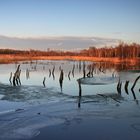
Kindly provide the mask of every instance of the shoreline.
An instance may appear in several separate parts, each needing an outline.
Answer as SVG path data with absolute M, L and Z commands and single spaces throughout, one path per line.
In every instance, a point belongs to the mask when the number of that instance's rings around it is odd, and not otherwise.
M 0 55 L 0 64 L 13 63 L 19 61 L 25 61 L 40 60 L 64 60 L 79 61 L 87 61 L 102 62 L 111 62 L 116 64 L 119 63 L 129 63 L 131 65 L 136 65 L 139 61 L 140 63 L 140 58 L 133 58 L 135 59 L 129 58 L 122 59 L 118 58 L 112 58 L 96 57 L 80 56 L 30 56 L 14 55 Z

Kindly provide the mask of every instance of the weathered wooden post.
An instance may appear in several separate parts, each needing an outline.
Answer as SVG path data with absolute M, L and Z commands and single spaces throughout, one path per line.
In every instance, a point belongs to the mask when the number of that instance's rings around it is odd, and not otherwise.
M 138 76 L 135 81 L 131 89 L 132 90 L 134 90 L 134 86 L 135 87 L 137 82 L 140 78 L 140 76 Z
M 21 74 L 21 70 L 19 70 L 18 73 L 18 78 L 17 76 L 19 84 L 20 85 L 21 85 L 20 74 Z
M 128 89 L 129 81 L 126 81 L 124 88 L 126 93 L 129 94 Z
M 59 80 L 61 91 L 62 93 L 62 89 L 63 83 L 64 74 L 63 70 L 61 70 Z
M 122 82 L 120 82 L 119 90 L 120 92 L 120 94 L 121 96 L 121 92 Z
M 122 82 L 120 82 L 120 77 L 117 85 L 117 90 L 118 94 L 122 95 L 121 94 L 121 92 Z
M 51 70 L 49 68 L 49 77 L 51 77 Z
M 94 67 L 92 65 L 91 73 L 91 77 L 93 77 Z
M 55 74 L 54 76 L 55 67 L 54 65 L 52 72 L 53 80 L 55 80 Z
M 119 90 L 120 78 L 119 79 L 117 86 L 117 91 L 119 95 Z
M 19 64 L 15 73 L 14 72 L 13 81 L 13 86 L 20 85 L 21 85 L 20 76 L 21 73 L 20 66 Z
M 132 90 L 132 94 L 135 101 L 136 99 L 136 98 L 134 90 L 132 88 L 131 92 Z
M 83 78 L 87 77 L 86 76 L 86 72 L 84 68 L 83 70 Z
M 16 86 L 16 81 L 15 83 L 16 79 L 15 74 L 13 77 L 13 86 Z
M 90 69 L 88 73 L 87 72 L 87 77 L 91 78 L 90 77 L 90 73 L 91 75 L 90 71 Z
M 86 65 L 85 67 L 85 62 L 83 62 L 83 78 L 87 77 L 86 76 L 86 71 L 85 69 Z
M 79 90 L 78 103 L 78 108 L 82 107 L 81 106 L 81 99 L 82 93 L 81 82 L 79 78 L 77 81 L 79 86 Z
M 10 74 L 10 79 L 9 77 L 10 84 L 12 84 L 12 80 L 11 82 L 12 76 L 12 71 Z
M 55 67 L 54 65 L 52 72 L 53 76 L 54 75 Z
M 74 78 L 74 75 L 75 65 L 73 65 L 72 74 Z
M 46 77 L 44 77 L 43 82 L 43 86 L 46 87 L 45 82 L 46 81 Z
M 81 108 L 81 97 L 78 97 L 78 108 Z
M 137 82 L 140 78 L 140 76 L 138 76 L 134 82 L 134 83 L 131 89 L 131 90 L 135 101 L 136 99 L 135 92 L 134 91 L 134 87 L 135 87 Z
M 79 89 L 79 97 L 83 96 L 82 95 L 82 92 L 81 83 L 80 79 L 76 80 L 78 81 Z
M 81 61 L 79 61 L 79 73 L 81 70 Z
M 30 78 L 29 73 L 28 67 L 26 70 L 26 79 L 28 80 Z
M 71 71 L 69 71 L 68 75 L 68 79 L 71 80 L 70 77 Z

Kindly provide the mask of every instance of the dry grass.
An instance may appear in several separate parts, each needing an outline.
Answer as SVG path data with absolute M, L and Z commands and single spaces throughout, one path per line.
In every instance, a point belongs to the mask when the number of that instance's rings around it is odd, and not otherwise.
M 25 56 L 9 55 L 0 55 L 0 63 L 10 63 L 20 61 L 31 60 L 31 57 Z
M 32 60 L 83 60 L 87 61 L 102 62 L 107 62 L 120 63 L 124 62 L 134 65 L 138 62 L 140 62 L 140 59 L 131 59 L 127 58 L 127 59 L 114 58 L 110 58 L 96 57 L 76 56 L 39 56 L 33 57 L 29 56 L 13 55 L 0 55 L 0 63 L 10 63 L 19 61 Z
M 129 63 L 131 65 L 136 65 L 138 61 L 139 63 L 140 61 L 140 59 L 127 59 L 129 58 L 125 59 L 115 58 L 110 58 L 96 57 L 90 57 L 84 56 L 86 57 L 80 56 L 51 56 L 47 57 L 35 57 L 32 59 L 36 60 L 40 60 L 38 59 L 45 60 L 76 60 L 83 61 L 81 60 L 87 61 L 102 62 L 111 62 L 116 64 L 119 63 Z

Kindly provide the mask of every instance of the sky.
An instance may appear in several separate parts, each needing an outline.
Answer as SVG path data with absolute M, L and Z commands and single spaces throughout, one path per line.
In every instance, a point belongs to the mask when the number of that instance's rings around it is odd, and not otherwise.
M 119 40 L 129 43 L 133 42 L 140 43 L 140 1 L 138 0 L 0 0 L 0 48 L 13 48 L 20 49 L 39 48 L 43 49 L 50 48 L 83 48 L 91 46 L 95 46 L 112 45 L 116 44 L 121 41 Z

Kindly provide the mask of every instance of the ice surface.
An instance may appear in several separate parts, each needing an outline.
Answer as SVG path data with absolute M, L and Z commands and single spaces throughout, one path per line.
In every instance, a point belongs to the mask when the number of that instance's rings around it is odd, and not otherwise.
M 21 65 L 22 70 L 21 77 L 22 85 L 14 87 L 10 85 L 9 80 L 9 73 L 15 71 L 15 65 L 12 64 L 8 65 L 1 65 L 0 67 L 2 68 L 0 74 L 1 79 L 5 84 L 0 83 L 0 140 L 10 140 L 29 139 L 39 134 L 41 128 L 48 127 L 54 125 L 63 124 L 68 126 L 74 122 L 82 124 L 84 120 L 90 118 L 94 119 L 103 120 L 111 119 L 115 122 L 117 120 L 125 121 L 127 128 L 133 128 L 134 131 L 139 131 L 140 106 L 139 105 L 140 100 L 139 85 L 140 81 L 139 80 L 132 94 L 131 88 L 134 81 L 139 74 L 139 71 L 129 71 L 117 72 L 112 77 L 112 72 L 114 72 L 114 69 L 110 70 L 106 70 L 106 74 L 98 71 L 98 67 L 96 68 L 97 72 L 93 74 L 94 78 L 83 78 L 83 71 L 79 69 L 79 62 L 62 61 L 58 62 L 46 61 L 41 61 L 37 64 L 36 62 L 30 63 L 25 63 Z M 60 73 L 59 68 L 60 64 L 64 71 L 64 76 L 63 89 L 61 93 L 59 82 L 59 77 Z M 122 82 L 122 93 L 120 96 L 117 92 L 116 88 L 119 78 Z M 55 79 L 49 76 L 48 70 L 53 68 L 54 64 L 56 66 L 55 75 Z M 79 93 L 77 79 L 80 79 L 82 86 L 82 97 L 78 97 Z M 128 89 L 129 95 L 125 94 L 124 85 L 126 80 L 130 81 Z M 26 79 L 25 72 L 28 67 L 30 71 L 30 79 Z M 75 64 L 75 71 L 74 75 L 71 74 L 69 80 L 68 76 L 69 70 L 70 72 Z M 46 77 L 46 87 L 43 87 L 42 81 L 45 75 Z M 35 70 L 31 70 L 35 66 L 38 68 Z M 135 93 L 136 99 L 133 98 Z M 41 69 L 45 66 L 45 70 Z M 90 70 L 86 69 L 86 73 Z M 87 66 L 92 63 L 87 63 Z
M 97 77 L 87 78 L 83 78 L 79 79 L 81 83 L 81 84 L 94 85 L 104 85 L 108 84 L 117 83 L 119 79 L 118 77 L 111 77 L 107 76 L 109 77 L 106 76 L 102 77 L 104 76 L 101 77 L 97 76 L 99 77 L 95 76 Z

